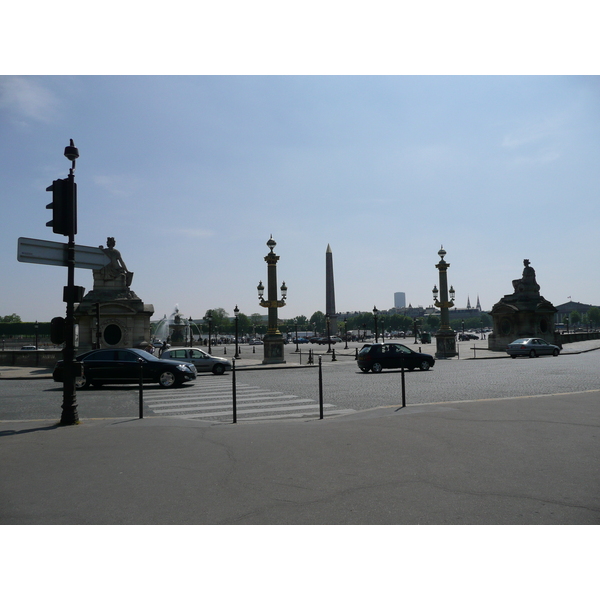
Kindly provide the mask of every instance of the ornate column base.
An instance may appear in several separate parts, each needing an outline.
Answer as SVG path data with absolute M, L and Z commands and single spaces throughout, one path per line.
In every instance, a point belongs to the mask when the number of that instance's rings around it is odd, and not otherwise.
M 456 333 L 452 330 L 440 330 L 435 334 L 436 340 L 436 349 L 435 358 L 438 359 L 451 358 L 457 356 L 456 345 Z
M 283 335 L 280 333 L 268 333 L 263 337 L 264 347 L 264 355 L 263 364 L 275 364 L 277 363 L 281 364 L 286 362 L 284 359 L 284 344 Z

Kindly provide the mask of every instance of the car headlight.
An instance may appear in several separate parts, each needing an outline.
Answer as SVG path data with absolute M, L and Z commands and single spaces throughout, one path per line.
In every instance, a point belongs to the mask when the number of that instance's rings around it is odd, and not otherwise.
M 179 364 L 177 367 L 178 370 L 186 372 L 192 372 L 192 370 L 188 364 Z

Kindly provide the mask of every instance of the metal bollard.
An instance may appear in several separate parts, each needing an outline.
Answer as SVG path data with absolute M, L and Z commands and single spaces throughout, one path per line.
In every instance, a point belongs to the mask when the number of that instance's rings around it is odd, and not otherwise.
M 237 408 L 236 385 L 236 376 L 235 361 L 235 357 L 232 360 L 232 400 L 233 404 L 232 408 L 233 412 L 233 423 L 237 423 Z
M 337 361 L 335 352 L 335 348 L 333 349 L 332 350 L 332 362 L 335 361 Z
M 319 367 L 319 403 L 320 419 L 323 419 L 323 392 L 322 369 L 322 365 L 321 367 L 322 360 L 320 356 L 319 359 L 319 363 L 318 361 Z
M 139 418 L 143 420 L 143 366 L 144 360 L 140 357 L 138 359 L 140 368 L 139 377 Z

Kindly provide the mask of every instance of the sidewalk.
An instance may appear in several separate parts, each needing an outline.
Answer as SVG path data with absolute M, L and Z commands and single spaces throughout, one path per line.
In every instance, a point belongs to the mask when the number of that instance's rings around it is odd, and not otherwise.
M 557 524 L 600 524 L 600 485 L 597 471 L 600 455 L 598 441 L 600 391 L 494 400 L 379 408 L 332 419 L 211 425 L 205 422 L 163 418 L 86 420 L 79 426 L 59 427 L 52 421 L 17 421 L 0 423 L 2 454 L 0 465 L 0 524 Z
M 262 347 L 253 353 L 245 348 L 241 358 L 236 361 L 236 370 L 258 370 L 309 367 L 317 366 L 320 355 L 323 365 L 332 362 L 332 356 L 322 347 L 315 348 L 301 347 L 299 353 L 295 353 L 295 344 L 286 345 L 285 356 L 286 363 L 280 364 L 262 365 Z M 448 360 L 473 360 L 510 358 L 505 352 L 495 352 L 487 350 L 486 340 L 473 341 L 457 343 L 459 354 L 457 358 Z M 27 379 L 52 378 L 52 368 L 0 366 L 0 379 Z M 564 345 L 561 354 L 576 354 L 600 349 L 600 340 L 588 340 Z M 435 343 L 427 344 L 414 344 L 408 340 L 397 340 L 412 349 L 435 356 L 436 347 Z M 341 347 L 336 350 L 336 359 L 341 362 L 355 359 L 355 350 L 351 349 L 345 350 Z M 233 346 L 228 347 L 228 354 L 223 354 L 223 347 L 214 348 L 213 356 L 222 356 L 231 360 L 233 356 Z M 314 365 L 308 365 L 308 349 L 313 349 Z

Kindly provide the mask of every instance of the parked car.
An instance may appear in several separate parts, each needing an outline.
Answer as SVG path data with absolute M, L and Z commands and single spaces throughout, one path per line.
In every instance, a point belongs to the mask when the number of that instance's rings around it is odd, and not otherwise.
M 248 342 L 249 344 L 250 345 L 264 345 L 263 341 L 258 339 L 252 339 Z
M 90 384 L 98 387 L 104 384 L 138 383 L 140 378 L 140 364 L 142 365 L 144 382 L 158 383 L 161 387 L 168 388 L 182 385 L 186 382 L 196 379 L 197 371 L 195 366 L 188 362 L 158 358 L 144 350 L 129 348 L 120 349 L 103 349 L 93 350 L 77 356 L 76 361 L 83 363 L 83 372 L 77 369 L 76 384 L 77 389 L 87 388 Z M 64 365 L 62 360 L 56 364 L 53 373 L 54 382 L 62 382 L 64 375 Z
M 311 338 L 310 342 L 312 343 L 316 343 L 320 345 L 328 345 L 330 339 L 331 344 L 335 344 L 342 341 L 340 337 L 334 336 L 330 336 L 328 341 L 328 339 L 326 335 L 325 337 L 321 337 Z
M 301 337 L 297 339 L 297 342 L 294 338 L 294 343 L 302 344 L 309 343 L 309 341 L 307 338 Z
M 378 373 L 385 369 L 397 369 L 403 366 L 411 371 L 417 368 L 426 371 L 435 365 L 435 360 L 431 355 L 417 352 L 414 351 L 402 344 L 394 343 L 373 343 L 375 344 L 365 344 L 358 354 L 358 367 L 364 372 L 372 371 Z
M 516 358 L 518 356 L 528 356 L 532 358 L 542 355 L 549 355 L 558 356 L 560 352 L 560 348 L 556 345 L 548 344 L 545 340 L 538 338 L 521 338 L 512 342 L 507 346 L 506 351 L 512 358 Z
M 228 360 L 220 357 L 212 356 L 200 348 L 170 348 L 162 353 L 162 358 L 178 360 L 189 362 L 195 365 L 197 371 L 211 371 L 216 375 L 222 375 L 224 372 L 232 369 L 232 363 Z
M 26 351 L 37 350 L 36 346 L 32 345 L 25 345 L 27 346 L 22 346 L 21 348 L 22 352 L 24 350 Z

